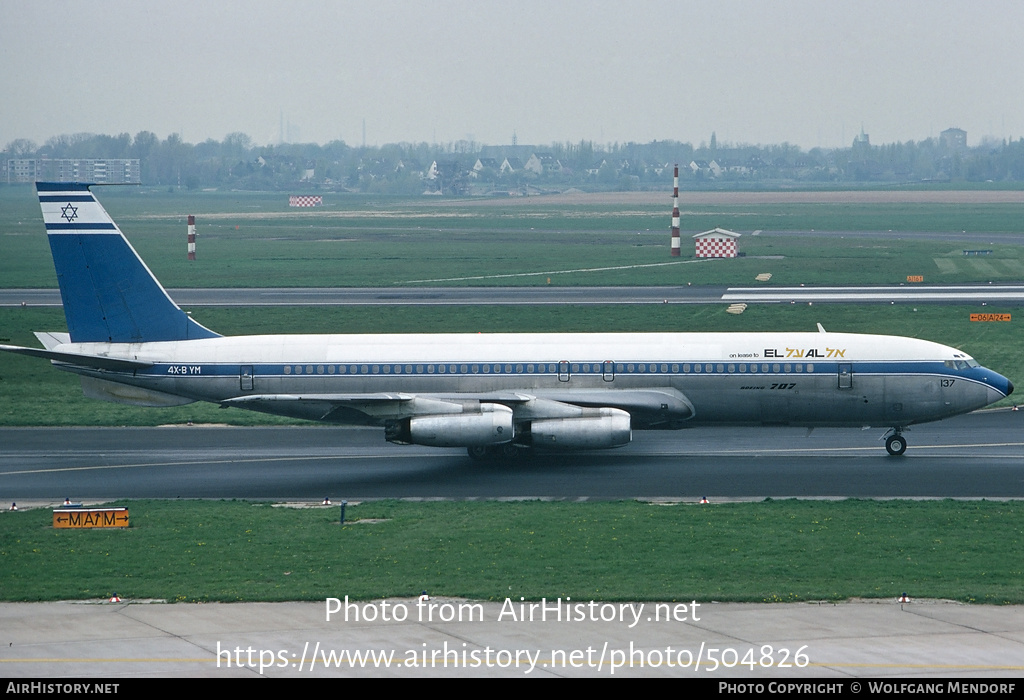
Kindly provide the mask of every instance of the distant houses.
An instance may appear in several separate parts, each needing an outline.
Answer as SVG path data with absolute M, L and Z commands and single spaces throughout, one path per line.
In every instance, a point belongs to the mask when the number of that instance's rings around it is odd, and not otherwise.
M 401 143 L 375 147 L 352 147 L 339 140 L 325 144 L 283 144 L 255 147 L 247 137 L 187 144 L 174 134 L 162 143 L 148 132 L 116 138 L 84 134 L 52 140 L 40 148 L 23 138 L 10 143 L 0 158 L 0 183 L 23 183 L 46 179 L 100 182 L 137 182 L 175 187 L 290 188 L 301 183 L 305 189 L 325 188 L 341 191 L 405 194 L 529 194 L 579 189 L 618 190 L 666 188 L 677 165 L 681 187 L 727 187 L 742 183 L 814 183 L 947 181 L 1024 181 L 1024 139 L 997 142 L 989 140 L 969 149 L 965 130 L 953 126 L 924 141 L 874 145 L 863 128 L 846 148 L 814 148 L 806 151 L 787 143 L 763 146 L 723 144 L 713 137 L 710 147 L 670 140 L 645 143 L 558 143 L 543 147 L 517 144 L 488 146 L 465 140 L 447 144 Z M 90 159 L 70 158 L 76 154 L 91 155 Z
M 501 165 L 496 159 L 487 157 L 488 158 L 478 158 L 474 164 L 469 174 L 471 177 L 478 178 L 483 174 L 490 173 L 498 173 L 500 169 Z
M 689 167 L 692 172 L 698 176 L 719 178 L 724 172 L 724 168 L 715 160 L 708 161 L 702 160 L 695 160 L 690 162 Z
M 549 152 L 533 153 L 524 165 L 524 169 L 534 173 L 537 175 L 542 175 L 546 173 L 556 173 L 561 171 L 562 167 L 560 162 Z
M 512 174 L 522 172 L 525 168 L 523 162 L 517 157 L 504 157 L 499 170 L 502 175 Z

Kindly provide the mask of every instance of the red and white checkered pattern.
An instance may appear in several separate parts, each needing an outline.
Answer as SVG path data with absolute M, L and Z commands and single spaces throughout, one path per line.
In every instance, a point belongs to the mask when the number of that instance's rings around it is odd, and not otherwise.
M 313 207 L 322 205 L 322 196 L 298 195 L 291 195 L 289 199 L 289 206 L 294 207 Z
M 719 237 L 695 238 L 695 253 L 697 258 L 728 258 L 737 257 L 737 243 L 735 239 L 730 239 Z

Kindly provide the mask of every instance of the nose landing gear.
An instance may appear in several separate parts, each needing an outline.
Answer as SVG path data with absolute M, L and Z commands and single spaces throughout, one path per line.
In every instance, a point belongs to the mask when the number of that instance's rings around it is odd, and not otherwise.
M 888 453 L 892 456 L 902 456 L 907 448 L 907 442 L 902 433 L 902 428 L 894 427 L 887 435 L 885 446 Z

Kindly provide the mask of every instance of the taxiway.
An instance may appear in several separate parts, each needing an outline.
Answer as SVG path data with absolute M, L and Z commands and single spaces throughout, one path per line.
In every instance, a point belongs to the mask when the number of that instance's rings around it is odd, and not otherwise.
M 381 430 L 324 426 L 272 428 L 177 426 L 148 428 L 0 428 L 0 504 L 26 500 L 58 504 L 64 499 L 153 498 L 341 499 L 414 498 L 700 499 L 827 498 L 1024 498 L 1024 412 L 996 408 L 906 430 L 910 446 L 903 458 L 888 457 L 881 440 L 884 430 L 720 427 L 634 433 L 634 442 L 623 448 L 490 464 L 471 461 L 462 450 L 386 444 Z

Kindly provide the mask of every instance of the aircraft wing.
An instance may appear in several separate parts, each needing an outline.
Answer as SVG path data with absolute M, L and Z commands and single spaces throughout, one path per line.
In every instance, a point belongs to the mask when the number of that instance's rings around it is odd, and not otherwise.
M 523 393 L 511 391 L 498 392 L 434 394 L 428 395 L 397 393 L 343 394 L 266 394 L 239 396 L 221 401 L 222 406 L 235 406 L 271 412 L 274 406 L 291 403 L 304 412 L 316 412 L 322 420 L 373 424 L 385 421 L 414 417 L 477 412 L 480 404 L 500 404 L 512 409 L 518 420 L 533 420 L 580 417 L 587 408 L 617 408 L 630 413 L 638 427 L 686 420 L 694 415 L 693 405 L 679 390 L 666 387 L 659 389 L 620 390 L 604 389 L 584 389 Z
M 262 394 L 233 397 L 220 402 L 223 407 L 233 406 L 274 413 L 281 409 L 290 414 L 314 414 L 318 420 L 373 425 L 386 421 L 421 415 L 455 414 L 464 412 L 463 404 L 451 401 L 436 400 L 409 394 L 397 393 L 341 394 L 327 393 L 313 394 Z

